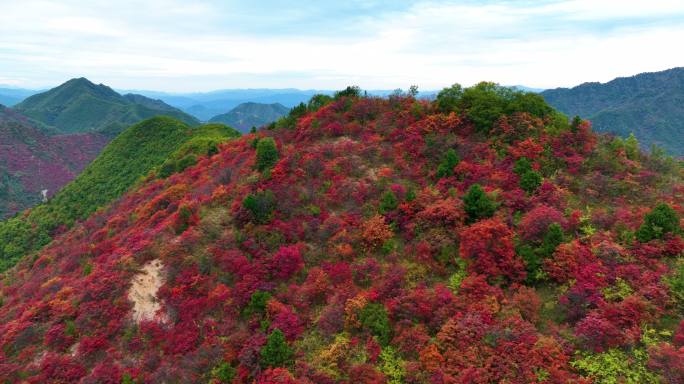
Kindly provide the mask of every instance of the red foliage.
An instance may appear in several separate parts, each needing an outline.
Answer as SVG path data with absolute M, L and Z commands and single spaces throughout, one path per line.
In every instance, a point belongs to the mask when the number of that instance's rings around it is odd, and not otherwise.
M 562 213 L 556 209 L 545 205 L 538 205 L 529 211 L 522 219 L 519 225 L 519 233 L 527 240 L 541 240 L 551 224 L 555 223 L 565 227 L 566 223 Z
M 522 281 L 526 275 L 522 261 L 515 254 L 512 238 L 513 234 L 509 227 L 498 219 L 487 219 L 476 223 L 466 228 L 461 232 L 460 255 L 469 262 L 472 271 L 492 277 L 504 276 L 514 281 Z
M 665 277 L 672 275 L 671 259 L 684 249 L 680 235 L 642 245 L 629 240 L 655 201 L 665 201 L 681 213 L 684 188 L 678 178 L 658 172 L 658 160 L 645 155 L 636 160 L 610 155 L 609 141 L 592 133 L 589 124 L 564 128 L 524 113 L 501 117 L 488 136 L 476 133 L 472 124 L 457 113 L 439 114 L 433 102 L 394 96 L 387 98 L 341 98 L 301 117 L 292 129 L 267 130 L 222 144 L 218 154 L 166 179 L 146 179 L 115 203 L 61 235 L 37 254 L 17 264 L 0 287 L 0 382 L 120 382 L 125 371 L 141 382 L 199 382 L 224 361 L 236 369 L 235 383 L 385 383 L 379 342 L 369 337 L 358 315 L 369 301 L 383 306 L 376 325 L 389 328 L 390 344 L 401 360 L 406 383 L 536 383 L 542 375 L 548 383 L 585 383 L 569 363 L 577 349 L 628 348 L 638 342 L 642 326 L 653 326 L 673 310 L 674 297 Z M 526 288 L 524 264 L 514 251 L 514 244 L 537 246 L 551 223 L 561 223 L 568 238 L 542 265 L 549 279 Z M 150 294 L 164 316 L 136 324 L 131 314 L 130 286 L 142 266 L 156 259 L 161 266 L 159 290 Z M 682 324 L 672 343 L 651 347 L 649 366 L 671 382 L 680 381 L 684 328 Z M 463 192 L 476 181 L 500 203 L 494 217 L 464 227 Z M 278 328 L 294 352 L 291 370 L 263 367 L 261 352 L 268 334 Z M 279 144 L 280 159 L 269 175 L 254 171 L 255 137 L 272 136 Z M 242 205 L 245 195 L 271 190 L 275 199 L 274 216 L 266 223 L 254 223 Z M 522 156 L 533 159 L 533 167 L 548 176 L 532 196 L 521 190 L 511 167 Z M 452 176 L 435 181 L 435 169 L 450 148 L 461 158 Z M 397 208 L 379 215 L 378 203 L 389 189 L 397 197 Z M 319 357 L 321 350 L 335 352 L 334 364 Z M 554 308 L 560 315 L 540 318 L 541 309 Z M 627 284 L 631 293 L 626 298 L 613 292 Z

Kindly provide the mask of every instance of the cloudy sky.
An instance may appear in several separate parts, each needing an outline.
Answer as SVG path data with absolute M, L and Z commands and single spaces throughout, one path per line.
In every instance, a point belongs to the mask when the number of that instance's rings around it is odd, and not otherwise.
M 544 88 L 575 85 L 587 81 L 607 81 L 613 78 L 684 65 L 684 0 L 624 0 L 390 1 L 283 1 L 91 0 L 0 0 L 0 84 L 37 88 L 56 85 L 70 78 L 82 76 L 119 88 L 186 92 L 230 88 L 297 88 L 336 89 L 352 83 L 367 89 L 394 89 L 416 84 L 422 89 L 435 89 L 457 82 L 466 85 L 482 80 Z

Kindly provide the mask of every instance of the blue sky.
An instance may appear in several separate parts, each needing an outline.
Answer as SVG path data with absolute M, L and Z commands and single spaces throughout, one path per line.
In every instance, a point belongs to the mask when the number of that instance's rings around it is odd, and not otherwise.
M 37 88 L 56 85 L 70 78 L 83 76 L 119 88 L 184 92 L 231 88 L 281 88 L 336 89 L 352 83 L 367 89 L 406 88 L 414 83 L 422 89 L 437 89 L 455 82 L 467 85 L 482 80 L 544 88 L 575 85 L 587 81 L 607 81 L 613 78 L 684 65 L 684 51 L 677 47 L 684 38 L 684 2 L 667 0 L 475 1 L 216 1 L 150 0 L 146 1 L 0 0 L 0 84 Z

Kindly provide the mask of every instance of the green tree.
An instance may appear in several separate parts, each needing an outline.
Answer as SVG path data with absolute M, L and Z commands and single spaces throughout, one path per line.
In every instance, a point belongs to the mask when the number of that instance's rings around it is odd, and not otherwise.
M 502 115 L 506 113 L 508 104 L 512 98 L 513 92 L 510 88 L 502 87 L 490 82 L 482 82 L 472 87 L 466 88 L 463 93 L 460 103 L 461 109 L 465 111 L 466 115 L 470 121 L 472 121 L 478 131 L 486 133 L 490 130 L 492 126 Z
M 520 187 L 527 192 L 531 194 L 541 185 L 542 180 L 542 176 L 537 172 L 532 170 L 524 173 L 520 178 Z
M 379 342 L 383 345 L 389 344 L 391 332 L 391 328 L 386 309 L 383 304 L 377 303 L 370 303 L 365 306 L 359 315 L 359 319 L 364 329 L 367 329 L 372 335 L 376 336 Z
M 628 158 L 632 160 L 636 160 L 638 158 L 640 151 L 639 147 L 639 143 L 634 134 L 635 133 L 630 133 L 629 137 L 625 140 L 624 144 L 625 152 Z
M 443 158 L 437 169 L 436 175 L 438 179 L 453 176 L 454 172 L 454 168 L 460 161 L 458 156 L 453 148 L 449 148 Z
M 244 310 L 244 313 L 248 315 L 255 314 L 261 314 L 265 313 L 267 303 L 271 298 L 271 294 L 265 291 L 257 290 L 250 296 L 250 301 Z
M 533 170 L 531 161 L 526 157 L 521 157 L 514 162 L 513 172 L 515 173 L 519 176 L 521 176 L 525 173 L 529 171 Z
M 343 90 L 335 92 L 334 97 L 335 101 L 336 100 L 342 97 L 357 98 L 361 96 L 361 91 L 360 87 L 356 86 L 348 86 Z
M 447 113 L 452 111 L 456 111 L 459 106 L 460 101 L 463 94 L 463 89 L 460 84 L 455 83 L 450 87 L 442 89 L 438 94 L 435 101 L 437 108 L 440 112 Z
M 261 358 L 260 363 L 263 368 L 274 367 L 282 367 L 290 365 L 293 353 L 292 349 L 288 345 L 284 335 L 281 330 L 275 328 L 268 337 L 266 343 L 262 348 L 260 352 Z
M 279 158 L 278 150 L 274 139 L 270 137 L 266 137 L 259 140 L 256 146 L 257 168 L 259 171 L 263 171 L 272 167 L 276 164 Z
M 396 196 L 393 191 L 389 190 L 382 195 L 380 203 L 379 208 L 380 213 L 384 214 L 388 212 L 392 211 L 398 207 L 399 202 Z
M 234 378 L 236 373 L 236 369 L 230 365 L 231 364 L 227 362 L 223 362 L 215 367 L 211 372 L 212 377 L 218 380 L 222 383 L 231 383 Z
M 272 191 L 268 190 L 264 191 L 260 191 L 255 194 L 248 195 L 243 201 L 242 206 L 251 213 L 252 221 L 258 224 L 265 224 L 269 222 L 276 205 L 275 197 Z
M 578 116 L 577 115 L 573 117 L 571 124 L 571 130 L 574 132 L 576 132 L 579 128 L 582 122 L 582 119 Z
M 333 101 L 333 98 L 330 96 L 322 94 L 317 94 L 312 96 L 307 105 L 307 109 L 312 112 L 314 112 Z
M 512 99 L 505 108 L 505 112 L 509 114 L 517 112 L 526 112 L 537 117 L 543 118 L 547 116 L 551 115 L 555 112 L 552 107 L 548 105 L 542 96 L 538 94 L 529 92 L 515 92 L 511 95 Z
M 667 204 L 661 203 L 656 206 L 652 211 L 645 216 L 643 224 L 641 225 L 636 234 L 637 239 L 641 242 L 647 242 L 656 239 L 660 239 L 665 235 L 671 233 L 678 233 L 681 231 L 677 212 Z
M 463 197 L 464 209 L 468 217 L 468 223 L 472 223 L 482 219 L 492 217 L 497 208 L 496 204 L 485 192 L 479 184 L 473 184 Z

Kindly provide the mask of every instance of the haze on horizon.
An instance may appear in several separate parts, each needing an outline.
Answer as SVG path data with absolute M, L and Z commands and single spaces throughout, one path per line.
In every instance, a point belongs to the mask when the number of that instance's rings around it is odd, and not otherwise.
M 289 2 L 277 0 L 259 2 L 158 0 L 140 1 L 67 0 L 56 2 L 40 0 L 0 1 L 0 84 L 29 88 L 43 88 L 57 85 L 70 78 L 83 76 L 119 89 L 142 89 L 178 92 L 188 92 L 232 88 L 271 88 L 338 89 L 353 83 L 367 89 L 391 89 L 416 84 L 422 89 L 437 89 L 457 81 L 467 86 L 481 80 L 543 88 L 573 86 L 586 81 L 607 81 L 619 77 L 684 65 L 684 51 L 675 48 L 675 41 L 684 41 L 684 1 L 658 0 L 647 2 L 606 0 L 478 1 L 321 1 L 305 6 L 292 7 Z

